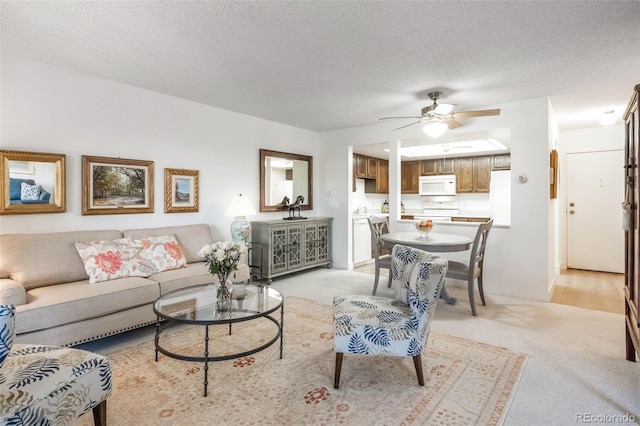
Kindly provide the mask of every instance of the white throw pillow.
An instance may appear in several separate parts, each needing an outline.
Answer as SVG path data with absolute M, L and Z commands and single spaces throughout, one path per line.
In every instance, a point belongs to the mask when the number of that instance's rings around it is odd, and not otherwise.
M 24 182 L 21 185 L 21 200 L 38 200 L 42 189 L 40 185 L 38 184 L 31 185 Z

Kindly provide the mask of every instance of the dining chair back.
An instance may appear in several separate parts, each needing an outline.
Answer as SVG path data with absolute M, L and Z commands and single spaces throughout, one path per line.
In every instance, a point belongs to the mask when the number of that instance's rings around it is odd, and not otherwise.
M 390 249 L 384 246 L 381 236 L 389 232 L 388 229 L 387 218 L 382 216 L 370 216 L 367 219 L 371 233 L 371 245 L 374 257 L 375 267 L 374 287 L 373 288 L 372 295 L 376 295 L 380 274 L 380 268 L 390 269 L 391 265 Z M 391 285 L 391 277 L 389 273 L 388 286 L 389 288 Z
M 344 353 L 364 355 L 393 356 L 401 357 L 412 356 L 419 385 L 424 386 L 424 380 L 421 354 L 426 345 L 439 295 L 443 287 L 447 268 L 447 260 L 425 251 L 397 244 L 393 247 L 391 275 L 396 292 L 394 298 L 362 295 L 335 296 L 333 305 L 334 323 L 334 349 L 336 353 L 334 388 L 339 387 L 342 362 Z
M 472 315 L 476 316 L 476 311 L 474 299 L 474 283 L 477 279 L 479 293 L 483 306 L 486 306 L 485 298 L 483 290 L 483 264 L 488 236 L 493 223 L 493 219 L 479 225 L 476 234 L 470 253 L 470 258 L 468 263 L 451 260 L 445 277 L 467 281 L 469 298 Z

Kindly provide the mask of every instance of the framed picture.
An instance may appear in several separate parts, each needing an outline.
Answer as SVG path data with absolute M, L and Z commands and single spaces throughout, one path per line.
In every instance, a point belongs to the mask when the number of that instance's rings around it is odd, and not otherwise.
M 153 213 L 154 209 L 153 198 L 154 188 L 153 184 L 154 168 L 153 161 L 149 161 L 102 157 L 82 156 L 82 215 L 141 213 Z
M 10 173 L 29 174 L 35 174 L 35 166 L 33 161 L 9 161 L 9 169 Z
M 198 212 L 199 206 L 199 171 L 195 170 L 175 169 L 165 168 L 164 176 L 165 196 L 165 213 Z

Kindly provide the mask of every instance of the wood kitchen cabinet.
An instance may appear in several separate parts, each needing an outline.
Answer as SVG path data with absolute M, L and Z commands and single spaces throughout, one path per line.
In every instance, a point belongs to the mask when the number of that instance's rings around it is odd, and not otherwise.
M 640 319 L 639 315 L 640 299 L 640 218 L 638 206 L 640 199 L 639 171 L 638 167 L 640 143 L 640 83 L 634 89 L 632 97 L 623 117 L 625 122 L 625 200 L 622 205 L 624 216 L 627 220 L 623 222 L 625 231 L 625 319 L 626 359 L 630 361 L 637 361 L 640 354 Z
M 455 170 L 455 163 L 454 159 L 450 158 L 451 159 L 438 159 L 420 160 L 420 175 L 423 176 L 441 175 L 450 174 L 454 174 Z
M 389 194 L 389 162 L 386 160 L 378 159 L 376 185 L 375 192 L 379 194 Z
M 467 157 L 455 159 L 456 191 L 459 193 L 488 193 L 490 189 L 491 165 L 491 157 L 487 156 L 481 156 L 477 157 Z
M 373 179 L 377 179 L 377 169 L 378 165 L 377 158 L 367 156 L 358 154 L 354 154 L 354 158 L 356 173 L 356 178 Z
M 420 161 L 408 161 L 404 162 L 401 162 L 401 194 L 418 194 L 418 179 L 420 175 Z

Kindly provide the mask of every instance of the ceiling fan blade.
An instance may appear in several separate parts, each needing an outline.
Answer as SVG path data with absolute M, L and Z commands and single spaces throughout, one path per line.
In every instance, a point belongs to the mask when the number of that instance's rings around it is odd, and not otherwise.
M 490 116 L 499 115 L 501 110 L 499 109 L 493 109 L 491 110 L 464 111 L 456 112 L 452 113 L 453 118 L 465 118 L 485 116 Z
M 444 121 L 450 129 L 454 129 L 462 126 L 462 124 L 452 119 L 446 119 L 448 120 L 444 120 Z
M 416 116 L 409 116 L 407 117 L 385 117 L 379 118 L 379 120 L 394 119 L 420 119 L 424 117 Z
M 421 121 L 419 121 L 403 126 L 400 127 L 392 130 L 395 130 L 393 131 L 397 130 L 411 126 L 417 124 L 421 123 Z

